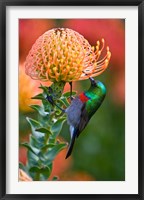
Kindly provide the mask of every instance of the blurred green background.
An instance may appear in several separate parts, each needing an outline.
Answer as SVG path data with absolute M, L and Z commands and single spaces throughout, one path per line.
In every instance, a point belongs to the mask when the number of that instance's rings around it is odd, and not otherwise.
M 81 34 L 88 40 L 91 45 L 96 45 L 97 40 L 105 39 L 106 46 L 108 45 L 112 54 L 108 69 L 101 75 L 94 78 L 101 81 L 105 84 L 107 90 L 107 94 L 103 103 L 96 113 L 91 119 L 89 123 L 78 139 L 76 140 L 73 152 L 71 158 L 65 160 L 66 151 L 64 150 L 58 155 L 54 163 L 53 174 L 59 176 L 61 180 L 67 180 L 71 181 L 73 180 L 90 181 L 94 180 L 101 181 L 125 181 L 125 21 L 121 19 L 65 19 L 61 20 L 35 19 L 21 19 L 19 22 L 19 109 L 19 125 L 20 141 L 27 141 L 30 133 L 30 128 L 25 118 L 27 116 L 35 118 L 37 114 L 30 109 L 28 105 L 38 103 L 30 99 L 33 96 L 40 92 L 38 88 L 40 81 L 36 81 L 29 78 L 24 71 L 24 61 L 29 51 L 37 38 L 46 31 L 52 28 L 59 27 L 67 27 L 79 32 Z M 88 79 L 84 81 L 79 81 L 74 83 L 74 90 L 80 92 L 87 89 L 90 84 Z M 70 141 L 69 127 L 65 122 L 60 137 L 67 141 Z M 19 152 L 19 160 L 25 164 L 27 159 L 26 156 L 26 150 L 21 147 Z M 65 90 L 69 90 L 69 86 L 67 84 Z M 50 85 L 50 83 L 43 83 L 46 85 Z

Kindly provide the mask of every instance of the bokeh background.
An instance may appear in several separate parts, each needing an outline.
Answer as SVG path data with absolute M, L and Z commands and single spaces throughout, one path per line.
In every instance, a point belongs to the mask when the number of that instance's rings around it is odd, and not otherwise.
M 107 95 L 102 105 L 90 121 L 88 125 L 76 141 L 72 155 L 69 159 L 65 160 L 66 150 L 64 150 L 55 158 L 52 176 L 56 175 L 59 176 L 59 180 L 68 181 L 125 181 L 125 21 L 122 19 L 56 19 L 52 20 L 46 19 L 20 19 L 19 22 L 19 134 L 20 142 L 29 140 L 30 128 L 26 120 L 26 116 L 34 118 L 37 114 L 28 105 L 39 103 L 39 101 L 31 100 L 31 97 L 39 93 L 41 89 L 38 89 L 40 81 L 33 80 L 25 74 L 24 63 L 27 54 L 38 37 L 51 28 L 62 27 L 67 27 L 79 32 L 81 34 L 88 40 L 91 45 L 96 45 L 96 41 L 104 38 L 106 43 L 110 48 L 112 55 L 108 68 L 104 73 L 97 77 L 94 78 L 101 81 L 107 86 Z M 89 80 L 79 81 L 74 83 L 74 90 L 79 92 L 84 90 L 89 87 Z M 70 138 L 68 125 L 65 123 L 60 136 L 68 142 Z M 27 160 L 25 148 L 20 147 L 19 152 L 19 161 L 25 164 Z M 50 86 L 49 82 L 45 82 L 41 84 Z M 65 90 L 69 90 L 69 86 L 66 85 Z

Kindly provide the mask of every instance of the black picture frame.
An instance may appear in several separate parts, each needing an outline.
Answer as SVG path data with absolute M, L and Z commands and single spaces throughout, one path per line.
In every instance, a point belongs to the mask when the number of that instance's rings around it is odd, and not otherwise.
M 144 49 L 144 0 L 116 0 L 118 1 L 110 0 L 91 0 L 87 1 L 73 0 L 65 1 L 67 0 L 0 0 L 0 46 L 1 44 L 0 53 L 0 199 L 99 199 L 103 200 L 108 199 L 125 199 L 129 200 L 133 199 L 137 199 L 141 200 L 144 199 L 144 138 L 144 134 L 143 122 L 144 116 L 144 86 L 143 88 L 144 82 Z M 61 195 L 57 194 L 51 194 L 47 195 L 43 194 L 38 195 L 32 194 L 33 195 L 23 194 L 19 195 L 13 194 L 6 194 L 6 187 L 7 183 L 6 178 L 6 129 L 7 131 L 6 124 L 6 79 L 6 6 L 42 6 L 44 5 L 51 6 L 138 6 L 138 28 L 139 26 L 138 35 L 138 79 L 138 86 L 139 84 L 138 93 L 138 138 L 138 153 L 139 151 L 138 160 L 138 178 L 139 176 L 138 185 L 138 195 L 128 194 L 97 194 L 93 195 L 93 194 L 86 195 L 80 194 L 81 195 L 71 194 L 67 195 L 65 194 Z

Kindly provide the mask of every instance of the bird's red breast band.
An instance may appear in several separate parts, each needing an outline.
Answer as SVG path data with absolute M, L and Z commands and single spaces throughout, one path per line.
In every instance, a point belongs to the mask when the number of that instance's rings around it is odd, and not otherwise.
M 90 99 L 83 93 L 82 92 L 79 96 L 80 99 L 83 103 L 88 101 Z

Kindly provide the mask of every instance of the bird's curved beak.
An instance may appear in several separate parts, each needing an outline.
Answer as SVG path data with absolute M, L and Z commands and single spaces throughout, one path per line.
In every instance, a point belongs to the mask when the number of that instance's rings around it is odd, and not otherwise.
M 91 85 L 96 87 L 97 83 L 95 79 L 91 77 L 89 77 L 91 84 Z

